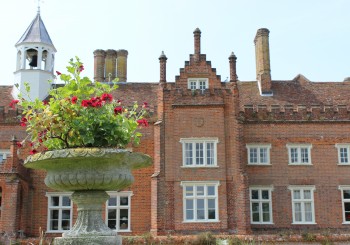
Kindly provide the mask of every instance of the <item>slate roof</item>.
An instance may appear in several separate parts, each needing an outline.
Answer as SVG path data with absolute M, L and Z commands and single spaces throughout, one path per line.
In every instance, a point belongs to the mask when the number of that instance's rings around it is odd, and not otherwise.
M 40 13 L 38 13 L 26 30 L 22 36 L 16 44 L 16 46 L 22 43 L 31 43 L 35 42 L 42 43 L 50 45 L 54 47 L 54 46 L 45 26 L 41 18 Z

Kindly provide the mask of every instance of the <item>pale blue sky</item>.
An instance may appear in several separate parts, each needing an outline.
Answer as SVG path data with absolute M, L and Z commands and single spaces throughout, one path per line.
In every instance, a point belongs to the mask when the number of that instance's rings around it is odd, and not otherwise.
M 159 56 L 163 49 L 168 58 L 167 69 L 167 81 L 174 81 L 184 63 L 193 51 L 193 30 L 198 26 L 202 32 L 202 50 L 224 81 L 229 75 L 228 57 L 233 50 L 237 57 L 237 73 L 241 81 L 255 80 L 255 58 L 253 41 L 257 29 L 264 27 L 270 29 L 270 51 L 272 80 L 290 80 L 300 73 L 312 81 L 341 81 L 350 76 L 350 22 L 349 18 L 350 0 L 188 0 L 45 0 L 41 5 L 41 16 L 57 50 L 55 70 L 64 71 L 68 60 L 72 57 L 79 56 L 85 64 L 87 76 L 93 77 L 93 50 L 98 49 L 125 49 L 129 50 L 128 63 L 128 82 L 159 82 Z M 16 50 L 14 46 L 35 16 L 37 9 L 37 0 L 0 0 L 1 46 L 0 72 L 1 74 L 0 85 L 12 85 L 16 62 Z

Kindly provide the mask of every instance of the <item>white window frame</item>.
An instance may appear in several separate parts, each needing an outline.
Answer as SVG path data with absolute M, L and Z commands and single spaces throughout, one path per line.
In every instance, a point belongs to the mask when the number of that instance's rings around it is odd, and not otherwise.
M 311 154 L 312 144 L 287 144 L 286 146 L 288 150 L 288 155 L 289 165 L 312 165 Z M 307 162 L 303 162 L 302 159 L 302 149 L 307 149 L 308 159 L 308 161 Z M 292 149 L 297 149 L 298 158 L 296 162 L 292 162 Z
M 350 165 L 350 143 L 339 143 L 341 144 L 336 144 L 335 146 L 338 150 L 338 165 Z M 346 149 L 346 155 L 347 161 L 342 162 L 342 158 L 341 149 L 345 149 L 344 148 Z
M 131 191 L 120 191 L 122 192 L 114 191 L 107 191 L 107 194 L 112 198 L 117 198 L 115 206 L 109 206 L 109 200 L 106 201 L 105 210 L 105 223 L 108 227 L 108 211 L 109 209 L 114 210 L 116 210 L 116 229 L 110 228 L 118 232 L 131 232 L 131 197 L 133 196 L 133 192 Z M 128 225 L 127 229 L 120 229 L 120 210 L 123 209 L 127 209 L 128 211 Z M 120 197 L 127 197 L 128 199 L 128 205 L 120 205 Z
M 344 198 L 344 191 L 350 191 L 350 185 L 340 185 L 338 188 L 341 192 L 342 208 L 342 212 L 343 222 L 342 224 L 350 224 L 350 218 L 348 222 L 346 219 L 346 214 L 345 207 L 345 203 L 350 203 L 350 198 Z M 350 216 L 350 211 L 347 211 L 349 216 Z
M 181 138 L 179 142 L 182 144 L 182 167 L 188 168 L 205 167 L 217 167 L 217 145 L 219 141 L 218 138 Z M 196 143 L 202 143 L 203 145 L 203 164 L 197 164 L 196 161 Z M 208 164 L 207 145 L 207 143 L 213 143 L 213 164 Z M 187 160 L 186 156 L 186 144 L 192 144 L 191 164 L 186 164 Z
M 188 78 L 188 89 L 193 90 L 201 90 L 199 91 L 203 92 L 210 87 L 209 86 L 208 78 Z M 202 83 L 206 84 L 205 85 L 205 89 L 201 88 Z M 193 88 L 192 84 L 196 85 L 195 86 L 195 88 Z
M 316 224 L 315 219 L 314 197 L 315 186 L 314 185 L 302 186 L 296 185 L 294 186 L 290 186 L 287 188 L 291 191 L 292 211 L 293 223 L 291 224 Z M 305 208 L 305 204 L 310 203 L 311 205 L 312 221 L 305 221 L 305 215 L 306 213 Z M 296 204 L 300 204 L 301 216 L 301 221 L 296 221 Z M 304 191 L 310 191 L 311 198 L 309 199 L 304 198 Z M 294 195 L 294 191 L 298 191 L 299 189 L 300 193 L 300 199 L 295 199 Z
M 0 149 L 0 154 L 2 157 L 0 159 L 0 164 L 3 164 L 6 160 L 9 156 L 10 157 L 11 154 L 9 149 Z
M 219 214 L 218 189 L 219 185 L 220 187 L 220 182 L 218 181 L 181 181 L 181 185 L 183 189 L 183 222 L 186 223 L 206 223 L 219 222 Z M 204 199 L 204 209 L 205 219 L 198 219 L 197 216 L 197 203 L 198 199 Z M 193 200 L 193 219 L 186 219 L 186 200 Z M 215 219 L 208 219 L 208 211 L 209 209 L 208 204 L 208 200 L 213 200 L 214 198 L 215 208 Z M 199 186 L 204 186 L 204 194 L 200 196 L 197 195 L 197 191 L 195 189 Z M 193 187 L 193 196 L 186 196 L 186 187 Z M 207 191 L 209 186 L 214 187 L 215 195 L 211 196 L 208 195 Z
M 49 192 L 45 194 L 48 199 L 48 204 L 47 223 L 47 233 L 62 233 L 67 231 L 69 230 L 63 230 L 61 226 L 62 218 L 62 211 L 65 210 L 70 210 L 70 229 L 72 228 L 73 214 L 73 203 L 71 199 L 70 204 L 70 206 L 62 206 L 62 198 L 63 196 L 67 196 L 70 198 L 72 194 L 72 192 Z M 50 210 L 59 210 L 58 227 L 60 228 L 57 230 L 51 230 L 50 228 L 51 214 Z M 52 206 L 51 203 L 51 197 L 59 197 L 59 206 Z
M 250 204 L 250 210 L 251 224 L 273 224 L 273 215 L 272 200 L 272 196 L 273 186 L 252 186 L 249 188 Z M 259 221 L 253 221 L 253 203 L 258 203 L 259 205 Z M 266 203 L 270 204 L 269 205 L 269 217 L 270 221 L 263 221 L 263 204 L 265 204 Z M 259 197 L 258 199 L 252 199 L 252 191 L 258 191 Z M 269 197 L 269 199 L 263 199 L 262 196 L 262 191 L 268 191 Z
M 270 154 L 271 144 L 246 144 L 247 151 L 248 165 L 271 165 L 270 160 Z M 251 151 L 254 149 L 258 150 L 257 151 L 257 162 L 252 162 L 251 159 Z M 264 149 L 266 149 L 266 157 L 267 161 L 266 162 L 262 162 L 261 159 L 261 151 Z

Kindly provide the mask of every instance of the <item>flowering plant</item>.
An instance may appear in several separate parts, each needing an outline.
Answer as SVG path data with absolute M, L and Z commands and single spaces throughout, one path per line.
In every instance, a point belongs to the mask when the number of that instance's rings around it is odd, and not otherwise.
M 19 99 L 11 102 L 12 105 L 17 104 L 21 106 L 23 110 L 23 116 L 21 119 L 21 125 L 27 128 L 28 135 L 27 137 L 32 148 L 31 154 L 36 153 L 38 148 L 42 148 L 50 150 L 59 149 L 81 147 L 113 147 L 124 148 L 130 143 L 138 144 L 142 135 L 137 129 L 140 126 L 148 126 L 148 122 L 144 117 L 147 110 L 147 102 L 141 108 L 135 101 L 132 107 L 123 107 L 121 100 L 113 98 L 111 92 L 118 87 L 117 83 L 113 81 L 113 85 L 96 82 L 93 83 L 88 77 L 79 76 L 84 69 L 83 63 L 77 57 L 76 60 L 71 59 L 67 68 L 68 74 L 56 72 L 58 77 L 65 83 L 61 86 L 51 89 L 47 100 L 43 101 L 36 99 L 29 98 L 30 86 L 25 84 L 25 92 L 28 98 L 26 100 L 21 93 Z M 20 147 L 26 141 L 18 143 Z

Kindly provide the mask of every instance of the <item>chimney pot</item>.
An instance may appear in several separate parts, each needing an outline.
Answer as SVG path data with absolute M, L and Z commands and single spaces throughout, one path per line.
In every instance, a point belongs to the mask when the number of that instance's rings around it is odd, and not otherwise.
M 272 95 L 271 85 L 272 87 L 271 78 L 270 62 L 269 47 L 269 30 L 265 28 L 262 28 L 257 31 L 254 41 L 255 45 L 256 61 L 256 70 L 257 80 L 261 95 Z
M 124 49 L 119 49 L 117 52 L 117 76 L 121 82 L 126 82 L 127 80 L 127 61 L 128 51 Z

